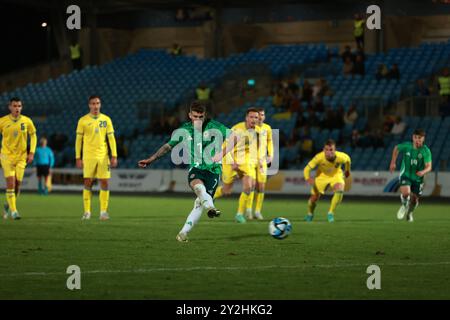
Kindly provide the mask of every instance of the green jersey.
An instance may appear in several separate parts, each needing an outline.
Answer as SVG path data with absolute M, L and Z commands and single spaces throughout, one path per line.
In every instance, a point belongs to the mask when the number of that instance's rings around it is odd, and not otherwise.
M 220 175 L 222 171 L 221 163 L 216 163 L 212 162 L 212 157 L 214 156 L 215 152 L 222 149 L 222 144 L 231 132 L 226 126 L 214 120 L 204 120 L 201 131 L 194 128 L 192 122 L 186 122 L 173 132 L 172 136 L 168 144 L 173 148 L 179 144 L 182 143 L 180 150 L 174 150 L 176 155 L 172 154 L 172 157 L 177 156 L 177 152 L 182 151 L 183 155 L 181 156 L 183 161 L 176 161 L 173 159 L 176 164 L 189 163 L 189 168 L 196 168 L 200 170 L 205 170 Z
M 411 142 L 403 142 L 405 143 L 398 144 L 397 147 L 398 150 L 403 156 L 400 173 L 400 177 L 404 176 L 410 179 L 411 181 L 420 183 L 423 182 L 423 177 L 417 176 L 416 172 L 421 171 L 425 169 L 425 164 L 432 162 L 432 156 L 429 148 L 425 145 L 419 148 L 414 148 L 413 143 Z

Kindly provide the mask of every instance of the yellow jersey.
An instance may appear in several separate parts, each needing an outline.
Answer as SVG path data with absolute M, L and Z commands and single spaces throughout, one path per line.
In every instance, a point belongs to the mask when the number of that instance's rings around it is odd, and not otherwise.
M 83 154 L 83 159 L 102 159 L 108 155 L 107 137 L 110 145 L 111 153 L 112 157 L 117 157 L 117 150 L 114 135 L 114 128 L 111 119 L 107 116 L 100 113 L 97 117 L 89 113 L 79 119 L 76 131 L 77 136 L 76 143 L 76 159 L 81 159 L 81 150 Z
M 15 120 L 10 114 L 0 118 L 0 132 L 2 136 L 2 143 L 1 154 L 10 158 L 21 159 L 25 159 L 27 156 L 27 146 L 28 134 L 30 137 L 30 153 L 35 153 L 37 141 L 36 134 L 36 129 L 32 121 L 28 116 L 21 115 Z
M 272 130 L 271 126 L 265 123 L 262 123 L 262 124 L 258 126 L 260 130 L 260 143 L 259 147 L 260 153 L 260 159 L 263 159 L 268 156 L 273 158 L 273 147 Z
M 336 151 L 336 156 L 333 162 L 327 160 L 324 152 L 318 153 L 307 165 L 304 170 L 304 178 L 309 180 L 311 171 L 317 167 L 317 171 L 316 176 L 317 177 L 321 175 L 325 175 L 331 177 L 338 175 L 342 175 L 342 168 L 341 170 L 342 165 L 345 165 L 345 170 L 350 171 L 351 159 L 347 154 L 342 152 Z
M 234 162 L 238 164 L 258 164 L 258 143 L 260 131 L 260 127 L 256 126 L 255 129 L 247 129 L 245 122 L 240 122 L 232 127 L 231 129 L 235 135 L 237 135 L 239 140 L 236 145 L 231 152 L 232 156 Z

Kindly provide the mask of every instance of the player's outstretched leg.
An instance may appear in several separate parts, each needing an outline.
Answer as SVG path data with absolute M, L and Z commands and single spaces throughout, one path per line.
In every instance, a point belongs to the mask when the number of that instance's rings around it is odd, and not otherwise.
M 400 220 L 402 220 L 405 216 L 409 209 L 410 203 L 410 187 L 406 185 L 407 186 L 401 186 L 400 189 L 401 194 L 400 196 L 401 202 L 401 206 L 398 211 L 397 214 L 397 218 Z
M 314 217 L 314 212 L 318 201 L 320 197 L 320 195 L 316 194 L 312 194 L 314 195 L 311 195 L 308 201 L 308 212 L 304 219 L 304 220 L 311 223 Z
M 185 224 L 176 237 L 176 240 L 182 242 L 188 242 L 188 239 L 187 234 L 191 231 L 194 226 L 200 219 L 201 215 L 203 211 L 203 206 L 201 205 L 201 201 L 198 197 L 194 202 L 194 206 L 192 210 L 186 220 Z
M 413 214 L 414 210 L 418 207 L 419 203 L 419 198 L 417 195 L 413 194 L 411 196 L 410 204 L 409 204 L 406 216 L 406 220 L 409 222 L 413 222 L 414 221 Z
M 197 196 L 198 197 L 201 204 L 204 209 L 208 210 L 208 217 L 210 218 L 219 217 L 221 214 L 220 210 L 216 209 L 214 204 L 213 199 L 207 192 L 204 184 L 199 180 L 200 181 L 193 182 L 195 181 L 192 182 L 193 188 L 194 191 Z

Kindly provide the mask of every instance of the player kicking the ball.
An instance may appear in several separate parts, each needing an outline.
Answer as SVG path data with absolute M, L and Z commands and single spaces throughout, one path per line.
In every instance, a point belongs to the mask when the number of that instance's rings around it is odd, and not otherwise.
M 336 144 L 334 140 L 328 139 L 325 144 L 322 152 L 318 153 L 307 165 L 304 169 L 304 177 L 308 184 L 312 186 L 311 191 L 311 195 L 308 202 L 308 213 L 305 218 L 305 221 L 312 222 L 316 203 L 325 192 L 328 187 L 331 187 L 334 193 L 331 201 L 331 205 L 327 216 L 328 222 L 334 222 L 334 217 L 335 209 L 342 200 L 346 182 L 341 167 L 345 165 L 345 178 L 350 178 L 351 158 L 345 153 L 336 151 Z M 315 178 L 310 177 L 311 170 L 315 169 L 317 166 L 317 170 Z
M 206 119 L 206 110 L 204 105 L 197 101 L 191 103 L 189 114 L 190 121 L 185 123 L 173 133 L 169 142 L 165 144 L 154 154 L 147 159 L 140 160 L 137 165 L 143 169 L 170 151 L 180 143 L 184 143 L 188 150 L 190 157 L 188 176 L 189 185 L 197 196 L 194 206 L 187 219 L 184 225 L 176 237 L 176 241 L 185 242 L 189 241 L 187 235 L 199 220 L 204 210 L 207 210 L 209 218 L 219 217 L 221 213 L 215 206 L 213 202 L 213 196 L 220 180 L 220 176 L 222 171 L 220 162 L 222 155 L 229 152 L 226 147 L 216 155 L 212 154 L 215 148 L 211 148 L 226 137 L 229 131 L 227 127 L 217 121 Z M 221 148 L 222 142 L 215 147 Z
M 402 205 L 401 206 L 397 213 L 397 217 L 400 221 L 406 216 L 407 221 L 413 222 L 413 213 L 419 203 L 419 198 L 422 194 L 425 174 L 432 170 L 432 156 L 430 150 L 424 143 L 425 137 L 425 131 L 421 129 L 416 129 L 413 133 L 412 138 L 412 142 L 405 142 L 397 145 L 394 148 L 390 165 L 390 172 L 392 173 L 396 168 L 396 161 L 400 152 L 403 156 L 399 178 L 401 196 L 400 196 Z

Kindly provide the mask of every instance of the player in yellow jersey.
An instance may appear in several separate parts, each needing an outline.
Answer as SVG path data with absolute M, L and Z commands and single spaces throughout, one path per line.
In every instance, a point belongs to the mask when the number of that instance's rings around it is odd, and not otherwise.
M 82 219 L 90 219 L 91 215 L 91 207 L 92 187 L 94 179 L 98 179 L 100 183 L 100 220 L 109 220 L 109 215 L 107 212 L 109 201 L 109 187 L 108 182 L 111 176 L 110 167 L 117 167 L 117 151 L 113 125 L 111 119 L 104 114 L 100 113 L 101 104 L 101 100 L 99 96 L 92 96 L 88 99 L 90 112 L 79 119 L 76 131 L 76 166 L 83 169 L 84 187 L 83 193 L 84 213 Z M 111 152 L 111 159 L 109 159 L 108 144 Z
M 334 215 L 337 205 L 342 201 L 345 184 L 345 179 L 350 177 L 351 158 L 348 155 L 342 152 L 336 151 L 336 144 L 334 140 L 328 139 L 325 144 L 322 152 L 318 153 L 307 165 L 304 169 L 304 177 L 308 184 L 312 186 L 311 195 L 308 202 L 308 213 L 304 220 L 310 222 L 313 220 L 313 216 L 316 203 L 325 192 L 329 186 L 333 190 L 334 194 L 331 201 L 331 205 L 327 216 L 328 222 L 334 222 Z M 317 168 L 315 179 L 310 176 L 310 171 Z M 341 168 L 343 164 L 345 167 L 345 172 L 343 173 Z
M 264 123 L 265 119 L 265 112 L 264 108 L 258 108 L 259 116 L 258 126 L 260 129 L 259 152 L 260 166 L 256 166 L 256 187 L 255 208 L 254 215 L 252 215 L 252 207 L 248 210 L 246 215 L 249 220 L 255 218 L 259 220 L 263 220 L 263 217 L 261 213 L 264 196 L 265 187 L 267 180 L 267 169 L 268 165 L 272 162 L 273 158 L 273 148 L 272 129 L 270 125 Z
M 239 123 L 232 127 L 232 131 L 236 134 L 238 140 L 232 151 L 224 158 L 222 168 L 222 178 L 223 186 L 217 188 L 214 197 L 215 199 L 225 195 L 231 194 L 233 185 L 236 178 L 242 178 L 243 188 L 239 199 L 239 203 L 237 213 L 235 217 L 236 221 L 240 223 L 245 223 L 244 210 L 252 209 L 253 200 L 251 197 L 255 187 L 256 175 L 256 168 L 258 165 L 258 141 L 259 129 L 257 125 L 259 117 L 259 111 L 255 108 L 249 108 L 246 113 L 245 121 Z
M 0 155 L 1 163 L 6 181 L 6 195 L 7 203 L 4 207 L 4 218 L 12 217 L 15 220 L 21 219 L 16 207 L 16 200 L 20 192 L 20 186 L 23 179 L 26 164 L 32 164 L 37 143 L 36 129 L 31 119 L 21 114 L 22 108 L 22 102 L 19 98 L 15 97 L 10 100 L 9 105 L 10 114 L 0 118 L 0 132 L 2 136 L 2 146 Z M 27 140 L 30 136 L 30 150 L 27 155 Z

